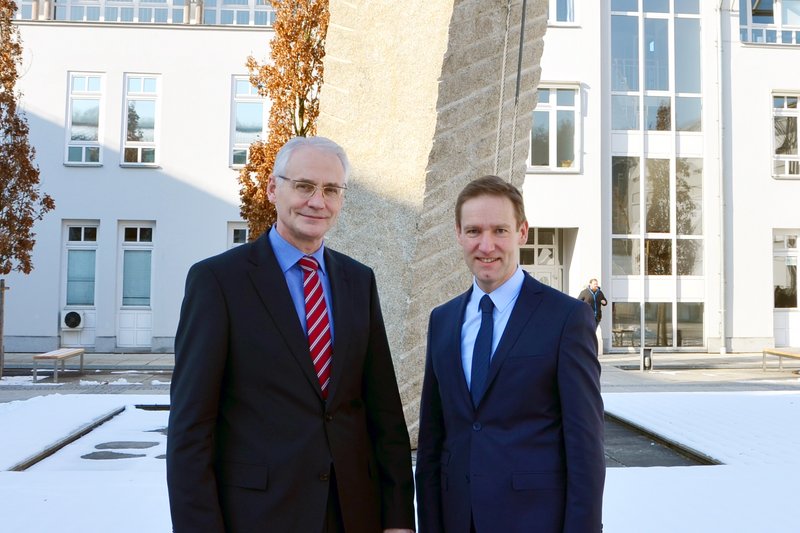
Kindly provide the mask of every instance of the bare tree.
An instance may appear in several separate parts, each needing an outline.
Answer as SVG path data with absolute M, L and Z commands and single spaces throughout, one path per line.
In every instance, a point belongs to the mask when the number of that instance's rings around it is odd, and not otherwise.
M 266 141 L 256 141 L 249 147 L 249 157 L 238 178 L 240 184 L 241 216 L 248 221 L 251 240 L 257 238 L 274 222 L 276 214 L 274 208 L 267 199 L 266 189 L 277 152 L 291 137 L 314 135 L 319 111 L 319 97 L 323 79 L 323 59 L 325 55 L 325 41 L 329 19 L 328 0 L 271 0 L 276 11 L 275 34 L 271 42 L 270 63 L 260 65 L 251 55 L 247 60 L 251 83 L 258 89 L 260 95 L 270 99 L 269 133 Z

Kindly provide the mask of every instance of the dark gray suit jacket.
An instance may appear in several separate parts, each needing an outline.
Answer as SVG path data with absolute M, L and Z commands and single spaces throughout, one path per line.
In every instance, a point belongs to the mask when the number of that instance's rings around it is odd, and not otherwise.
M 318 532 L 322 526 L 328 497 L 329 473 L 334 465 L 344 524 L 348 533 L 374 533 L 386 527 L 413 527 L 413 488 L 409 441 L 378 298 L 374 275 L 369 268 L 333 250 L 326 249 L 325 261 L 331 287 L 335 333 L 328 401 L 323 401 L 304 333 L 283 276 L 266 234 L 259 239 L 198 263 L 189 270 L 176 343 L 167 447 L 167 475 L 173 525 L 175 532 Z

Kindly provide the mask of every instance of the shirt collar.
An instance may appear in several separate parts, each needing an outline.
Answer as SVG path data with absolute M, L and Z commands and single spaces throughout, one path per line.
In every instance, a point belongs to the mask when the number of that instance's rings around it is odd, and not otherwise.
M 498 312 L 503 312 L 511 303 L 515 301 L 521 290 L 524 279 L 524 275 L 520 266 L 518 266 L 513 275 L 500 286 L 490 293 L 489 295 L 494 305 Z M 469 305 L 473 305 L 477 306 L 481 299 L 486 294 L 479 286 L 473 277 L 473 288 Z
M 268 238 L 280 267 L 284 274 L 291 268 L 295 266 L 302 257 L 309 255 L 317 260 L 320 266 L 320 270 L 327 276 L 324 258 L 324 242 L 313 254 L 305 254 L 290 243 L 281 236 L 274 225 L 273 225 L 268 234 Z

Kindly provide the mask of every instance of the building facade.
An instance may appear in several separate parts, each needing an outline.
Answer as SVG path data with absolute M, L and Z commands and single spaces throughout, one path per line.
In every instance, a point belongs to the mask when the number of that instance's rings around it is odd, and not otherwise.
M 531 146 L 524 193 L 531 230 L 520 263 L 539 279 L 576 297 L 590 278 L 598 278 L 609 301 L 601 325 L 604 352 L 638 351 L 642 345 L 677 351 L 757 351 L 766 346 L 800 345 L 800 311 L 797 299 L 798 236 L 800 232 L 800 158 L 797 141 L 800 82 L 800 0 L 550 0 L 538 104 L 532 118 Z M 186 270 L 192 262 L 246 240 L 245 224 L 239 219 L 236 174 L 250 141 L 264 132 L 266 105 L 246 82 L 245 56 L 266 57 L 273 13 L 264 2 L 217 0 L 189 4 L 84 0 L 77 2 L 21 2 L 20 25 L 26 56 L 20 86 L 45 190 L 56 199 L 57 209 L 36 226 L 35 271 L 29 276 L 10 275 L 6 329 L 7 351 L 38 351 L 77 344 L 96 351 L 171 350 Z
M 800 317 L 797 300 L 797 237 L 800 233 L 797 125 L 800 70 L 788 66 L 800 61 L 800 0 L 725 0 L 710 2 L 695 0 L 551 0 L 538 106 L 533 119 L 531 159 L 525 189 L 528 216 L 537 235 L 555 233 L 557 252 L 545 277 L 560 276 L 553 284 L 575 296 L 592 276 L 598 278 L 609 301 L 602 323 L 604 351 L 638 351 L 642 345 L 677 351 L 757 351 L 766 346 L 800 345 Z M 541 249 L 531 248 L 531 270 L 539 273 Z

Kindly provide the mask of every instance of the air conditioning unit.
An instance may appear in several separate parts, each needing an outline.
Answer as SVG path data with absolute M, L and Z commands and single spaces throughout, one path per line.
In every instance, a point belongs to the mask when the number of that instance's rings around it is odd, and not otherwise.
M 83 329 L 85 321 L 85 317 L 83 311 L 67 310 L 63 310 L 61 318 L 61 329 L 68 331 L 77 331 Z

